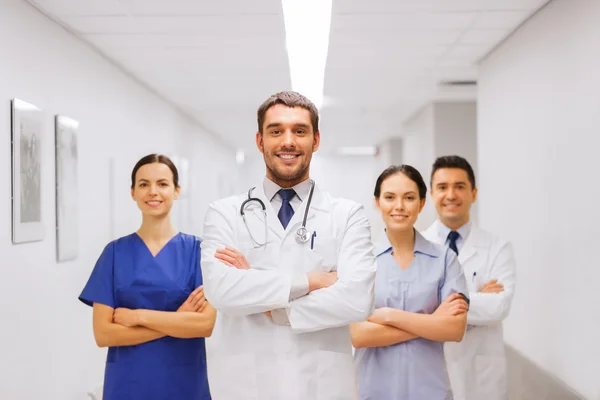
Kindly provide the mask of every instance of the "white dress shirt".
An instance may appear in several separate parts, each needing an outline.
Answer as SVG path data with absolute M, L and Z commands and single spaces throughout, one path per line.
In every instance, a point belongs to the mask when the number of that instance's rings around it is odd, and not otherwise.
M 267 177 L 264 178 L 263 185 L 264 193 L 270 202 L 274 211 L 278 214 L 282 204 L 282 200 L 278 193 L 278 191 L 282 188 Z M 311 180 L 307 179 L 302 182 L 292 187 L 296 193 L 296 195 L 290 202 L 290 204 L 294 210 L 294 212 L 299 209 L 303 201 L 308 198 L 311 186 Z
M 461 251 L 462 247 L 469 235 L 472 227 L 472 222 L 468 221 L 457 230 L 459 236 L 456 241 L 457 249 Z M 439 239 L 437 242 L 439 243 L 443 243 L 448 246 L 449 242 L 448 236 L 451 230 L 438 219 L 433 223 L 436 225 Z

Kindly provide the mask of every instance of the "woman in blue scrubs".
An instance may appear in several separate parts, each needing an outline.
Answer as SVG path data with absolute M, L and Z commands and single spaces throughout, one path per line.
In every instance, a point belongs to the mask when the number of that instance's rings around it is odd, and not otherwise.
M 466 282 L 460 265 L 454 252 L 443 246 L 428 241 L 413 227 L 425 203 L 427 188 L 420 173 L 409 165 L 388 167 L 378 178 L 374 192 L 376 203 L 386 227 L 386 242 L 377 256 L 378 266 L 375 285 L 375 311 L 366 322 L 351 325 L 352 342 L 356 349 L 355 356 L 359 395 L 360 400 L 451 400 L 452 396 L 447 374 L 443 350 L 443 341 L 461 341 L 466 327 L 466 315 L 468 304 Z
M 217 312 L 205 299 L 202 287 L 202 276 L 200 268 L 200 238 L 176 231 L 170 222 L 170 210 L 180 191 L 176 167 L 167 156 L 152 154 L 143 158 L 135 165 L 131 177 L 131 194 L 142 213 L 142 224 L 138 231 L 109 243 L 99 258 L 79 299 L 87 305 L 93 306 L 93 328 L 97 346 L 109 348 L 106 363 L 103 394 L 104 400 L 159 400 L 210 400 L 206 369 L 205 338 L 211 335 Z

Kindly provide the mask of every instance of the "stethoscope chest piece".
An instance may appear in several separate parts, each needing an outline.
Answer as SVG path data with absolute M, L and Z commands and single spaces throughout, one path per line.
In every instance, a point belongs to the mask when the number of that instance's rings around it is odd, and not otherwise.
M 267 242 L 267 224 L 266 220 L 267 218 L 266 207 L 264 203 L 260 198 L 252 197 L 253 187 L 248 192 L 248 198 L 242 202 L 240 209 L 240 214 L 242 217 L 247 231 L 252 241 L 258 246 L 266 246 Z M 256 202 L 259 203 L 263 215 L 264 227 L 264 236 L 265 240 L 262 242 L 258 242 L 254 237 L 248 226 L 244 210 L 247 204 L 252 202 Z M 296 241 L 299 243 L 304 243 L 309 242 L 310 236 L 306 228 L 306 224 L 314 190 L 315 186 L 315 182 L 311 180 L 311 186 L 301 227 L 296 232 Z
M 309 238 L 308 230 L 303 226 L 299 228 L 296 233 L 296 240 L 300 243 L 304 243 L 308 242 Z

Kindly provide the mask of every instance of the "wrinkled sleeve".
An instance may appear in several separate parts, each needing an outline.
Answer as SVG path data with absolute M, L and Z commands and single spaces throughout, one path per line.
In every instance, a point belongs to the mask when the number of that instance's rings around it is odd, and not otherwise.
M 442 302 L 449 296 L 454 293 L 462 294 L 468 304 L 470 302 L 470 298 L 466 281 L 464 274 L 463 269 L 458 260 L 456 253 L 452 250 L 446 247 L 445 264 L 445 271 L 444 280 L 440 286 L 439 295 L 439 301 Z
M 79 297 L 80 301 L 89 306 L 93 306 L 93 303 L 99 303 L 116 309 L 114 294 L 114 242 L 110 242 L 105 248 L 97 261 L 87 282 Z
M 364 321 L 374 310 L 374 285 L 376 266 L 373 246 L 371 240 L 371 231 L 370 224 L 362 206 L 357 204 L 350 210 L 344 235 L 339 252 L 337 269 L 338 280 L 330 287 L 314 291 L 305 296 L 299 298 L 292 301 L 287 311 L 289 322 L 293 331 L 297 333 L 309 332 L 348 325 L 354 322 Z
M 192 262 L 193 264 L 195 277 L 193 291 L 197 288 L 202 285 L 201 258 L 201 244 L 202 240 L 200 238 L 196 238 L 194 248 L 194 253 Z
M 473 292 L 470 294 L 471 298 L 471 303 L 469 311 L 467 315 L 467 323 L 471 325 L 484 325 L 497 323 L 508 317 L 516 283 L 516 265 L 511 245 L 507 242 L 503 244 L 493 262 L 490 275 L 491 279 L 495 279 L 504 286 L 504 290 L 499 293 L 489 293 Z
M 237 248 L 236 244 L 234 229 L 226 216 L 226 212 L 218 204 L 211 204 L 205 218 L 203 239 L 201 247 L 201 266 L 203 278 L 204 290 L 207 300 L 219 311 L 228 314 L 241 316 L 254 314 L 288 306 L 294 286 L 293 277 L 274 270 L 263 270 L 253 268 L 246 270 L 230 267 L 223 263 L 214 256 L 217 250 L 227 247 Z

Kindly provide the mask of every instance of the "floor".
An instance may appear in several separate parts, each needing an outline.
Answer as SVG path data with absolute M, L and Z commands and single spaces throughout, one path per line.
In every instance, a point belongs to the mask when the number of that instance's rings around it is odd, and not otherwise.
M 584 398 L 575 393 L 562 382 L 541 369 L 509 346 L 506 349 L 508 368 L 509 395 L 510 400 L 585 400 Z

